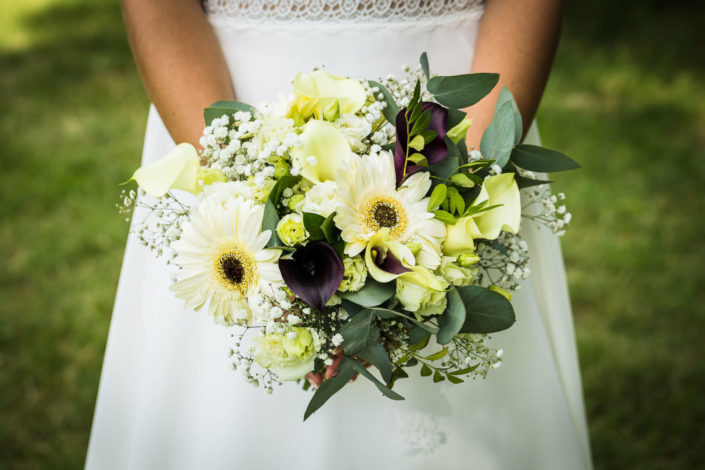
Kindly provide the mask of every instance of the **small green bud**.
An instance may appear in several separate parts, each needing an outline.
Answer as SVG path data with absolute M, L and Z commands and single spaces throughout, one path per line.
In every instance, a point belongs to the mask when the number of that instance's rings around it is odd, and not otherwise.
M 323 111 L 323 115 L 324 119 L 330 122 L 334 122 L 339 118 L 340 114 L 340 106 L 337 100 L 325 107 Z
M 290 199 L 288 204 L 288 208 L 292 211 L 296 211 L 296 206 L 300 204 L 304 199 L 304 195 L 300 194 L 294 194 Z
M 459 265 L 465 268 L 468 268 L 476 264 L 481 258 L 472 252 L 465 252 L 467 253 L 462 253 L 457 257 L 457 261 Z
M 281 158 L 276 162 L 275 166 L 274 175 L 273 173 L 274 178 L 278 179 L 289 173 L 290 167 L 289 163 Z

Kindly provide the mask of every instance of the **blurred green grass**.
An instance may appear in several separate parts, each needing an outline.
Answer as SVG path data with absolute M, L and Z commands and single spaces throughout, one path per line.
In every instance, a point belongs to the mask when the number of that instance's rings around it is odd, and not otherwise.
M 705 313 L 705 95 L 705 44 L 697 18 L 705 17 L 703 2 L 609 1 L 570 3 L 558 58 L 539 116 L 545 144 L 570 154 L 584 165 L 582 171 L 561 176 L 556 186 L 567 193 L 575 222 L 563 242 L 572 296 L 595 463 L 599 469 L 688 469 L 705 467 L 705 364 L 702 360 Z M 127 227 L 115 210 L 118 183 L 138 165 L 148 104 L 127 47 L 117 2 L 65 0 L 0 0 L 0 131 L 2 166 L 0 174 L 0 377 L 0 468 L 81 468 L 84 459 L 103 354 Z

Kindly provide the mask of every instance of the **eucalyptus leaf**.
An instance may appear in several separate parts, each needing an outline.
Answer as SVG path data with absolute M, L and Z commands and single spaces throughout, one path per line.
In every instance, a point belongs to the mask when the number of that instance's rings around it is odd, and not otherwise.
M 465 321 L 460 331 L 462 333 L 490 333 L 504 330 L 510 327 L 515 321 L 515 315 L 512 305 L 505 297 L 486 288 L 477 286 L 465 286 L 456 288 L 460 295 L 466 311 L 466 316 Z
M 420 57 L 420 64 L 423 72 L 427 80 L 430 78 L 430 71 L 428 59 L 427 54 L 426 52 L 423 52 Z
M 436 99 L 439 103 L 445 106 L 457 109 L 468 107 L 478 102 L 490 92 L 496 84 L 499 78 L 499 74 L 485 73 L 477 73 L 475 74 L 469 74 L 450 76 L 436 76 L 428 80 L 427 89 Z
M 494 159 L 496 164 L 503 168 L 509 160 L 512 149 L 515 144 L 515 124 L 511 102 L 503 102 L 496 110 L 492 121 L 483 134 L 481 141 L 481 153 L 487 158 Z
M 514 98 L 508 88 L 503 87 L 499 94 L 495 111 L 495 115 L 502 105 L 507 102 L 511 103 L 512 112 L 515 128 L 515 134 L 514 146 L 520 142 L 523 135 L 523 124 L 521 114 Z
M 517 173 L 515 175 L 515 180 L 517 184 L 520 189 L 539 185 L 552 183 L 552 181 L 548 180 L 535 179 L 522 176 Z
M 517 166 L 527 170 L 539 172 L 553 172 L 570 170 L 580 168 L 579 164 L 567 156 L 557 151 L 544 148 L 539 146 L 524 144 L 516 145 L 516 147 L 511 154 L 511 161 Z
M 365 309 L 353 316 L 351 320 L 344 324 L 340 329 L 340 333 L 344 339 L 342 346 L 346 354 L 355 354 L 364 348 L 368 341 L 372 324 L 373 314 L 371 310 Z
M 395 392 L 390 389 L 383 383 L 373 376 L 360 362 L 346 357 L 340 363 L 349 361 L 353 369 L 361 375 L 371 381 L 383 395 L 391 399 L 396 400 L 404 400 L 404 397 Z
M 365 285 L 359 290 L 355 292 L 338 292 L 338 295 L 342 298 L 364 307 L 375 307 L 381 304 L 393 296 L 396 290 L 394 283 L 381 283 L 369 277 L 368 278 Z
M 395 316 L 401 317 L 413 323 L 425 331 L 432 334 L 436 334 L 439 329 L 431 325 L 426 324 L 417 320 L 413 317 L 397 311 L 384 308 L 374 307 L 370 308 L 375 314 L 378 318 L 385 319 L 393 318 Z
M 262 231 L 270 230 L 271 232 L 270 238 L 266 246 L 271 247 L 277 246 L 282 244 L 277 235 L 276 228 L 279 221 L 279 215 L 274 205 L 271 200 L 267 199 L 265 204 L 262 222 Z
M 316 391 L 310 401 L 304 414 L 304 421 L 312 414 L 319 409 L 336 393 L 341 389 L 353 378 L 355 371 L 350 360 L 345 358 L 340 362 L 336 375 L 324 381 Z
M 252 114 L 255 112 L 255 108 L 248 104 L 237 101 L 217 101 L 204 110 L 204 118 L 206 126 L 210 126 L 213 120 L 228 114 L 229 120 L 232 124 L 232 115 L 236 112 L 244 111 L 249 112 Z
M 459 333 L 465 321 L 466 311 L 461 297 L 456 288 L 452 288 L 446 295 L 447 301 L 447 306 L 445 311 L 438 319 L 440 328 L 436 336 L 437 343 L 443 345 L 450 343 L 455 335 Z
M 383 345 L 379 342 L 375 341 L 369 341 L 365 348 L 357 353 L 357 356 L 373 365 L 379 370 L 383 380 L 388 384 L 392 378 L 393 365 L 389 356 Z
M 399 109 L 391 94 L 386 87 L 379 83 L 375 81 L 368 81 L 370 87 L 376 87 L 383 96 L 384 101 L 386 105 L 382 111 L 383 114 L 386 120 L 393 125 L 397 124 L 396 123 L 396 117 L 399 111 Z
M 447 128 L 450 129 L 454 128 L 457 124 L 458 125 L 468 114 L 461 110 L 451 108 L 447 110 L 448 114 L 447 123 Z

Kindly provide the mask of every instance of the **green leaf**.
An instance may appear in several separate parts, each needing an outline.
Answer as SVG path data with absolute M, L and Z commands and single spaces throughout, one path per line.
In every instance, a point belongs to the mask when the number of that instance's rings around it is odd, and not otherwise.
M 495 111 L 495 115 L 502 105 L 507 102 L 511 103 L 512 113 L 515 126 L 515 135 L 514 146 L 520 142 L 523 135 L 523 126 L 521 114 L 514 98 L 508 88 L 503 87 L 499 94 Z
M 430 196 L 427 210 L 432 211 L 436 210 L 445 199 L 447 194 L 447 186 L 441 183 L 437 185 L 433 190 Z
M 515 124 L 511 102 L 504 102 L 495 112 L 492 122 L 486 129 L 483 134 L 480 145 L 482 154 L 487 158 L 494 159 L 496 164 L 502 167 L 508 162 L 515 140 Z
M 339 363 L 337 373 L 334 377 L 324 380 L 311 399 L 304 414 L 304 421 L 312 414 L 323 406 L 328 400 L 332 396 L 345 386 L 353 377 L 355 371 L 350 361 L 345 358 Z
M 391 399 L 396 400 L 404 400 L 404 397 L 395 392 L 388 388 L 385 384 L 381 382 L 376 378 L 358 361 L 345 357 L 340 363 L 349 361 L 353 369 L 361 375 L 371 381 L 383 395 Z
M 424 363 L 420 371 L 420 375 L 425 377 L 430 375 L 433 373 L 431 369 L 425 364 Z
M 355 315 L 359 312 L 365 309 L 365 307 L 359 305 L 349 301 L 345 299 L 341 299 L 341 305 L 342 307 L 348 314 L 351 317 Z
M 364 307 L 375 307 L 381 304 L 393 296 L 396 290 L 395 283 L 381 283 L 369 277 L 368 278 L 365 285 L 359 290 L 355 292 L 338 292 L 337 295 L 344 299 Z
M 423 72 L 427 80 L 430 78 L 430 71 L 428 59 L 427 54 L 426 52 L 423 52 L 420 57 L 420 64 Z
M 421 135 L 417 135 L 409 142 L 408 146 L 418 151 L 422 151 L 425 145 L 425 141 L 423 136 Z
M 304 225 L 309 234 L 309 240 L 313 241 L 320 240 L 326 238 L 322 227 L 326 219 L 318 214 L 305 212 L 302 214 L 303 218 Z
M 277 246 L 282 244 L 277 235 L 276 228 L 279 221 L 279 215 L 274 205 L 271 200 L 267 199 L 265 203 L 264 212 L 262 222 L 262 231 L 271 230 L 271 235 L 266 247 L 272 247 Z
M 375 313 L 378 318 L 385 319 L 393 318 L 395 316 L 401 317 L 415 324 L 422 329 L 427 332 L 433 334 L 437 333 L 438 330 L 439 329 L 431 325 L 426 324 L 417 320 L 413 317 L 397 311 L 384 308 L 374 307 L 370 309 Z
M 342 346 L 346 354 L 355 354 L 364 348 L 368 341 L 372 324 L 373 314 L 371 310 L 366 309 L 359 312 L 349 321 L 340 328 L 340 333 L 344 339 Z
M 444 357 L 448 354 L 448 348 L 446 347 L 437 352 L 424 357 L 424 359 L 431 361 L 434 361 L 442 359 Z
M 453 214 L 462 215 L 465 210 L 465 202 L 463 198 L 455 187 L 451 186 L 448 190 L 449 205 L 450 213 Z
M 450 374 L 446 374 L 446 377 L 451 383 L 456 384 L 463 383 L 464 381 L 464 380 L 456 376 Z
M 557 151 L 544 148 L 539 146 L 524 144 L 519 144 L 511 154 L 511 161 L 518 166 L 527 170 L 539 172 L 548 172 L 565 171 L 580 168 L 579 164 L 567 156 Z
M 230 124 L 232 122 L 234 112 L 245 111 L 250 112 L 252 115 L 255 111 L 255 108 L 250 105 L 236 101 L 217 101 L 204 110 L 204 118 L 206 126 L 210 126 L 213 120 L 221 117 L 224 115 L 228 115 Z
M 430 110 L 425 110 L 427 111 L 423 111 L 417 120 L 415 120 L 411 131 L 410 136 L 416 135 L 422 132 L 427 130 L 431 120 L 431 114 Z
M 368 81 L 369 87 L 375 87 L 379 89 L 379 93 L 381 93 L 386 104 L 385 108 L 382 111 L 387 121 L 393 125 L 396 125 L 396 117 L 399 111 L 399 109 L 391 94 L 386 87 L 379 83 L 375 81 Z
M 447 123 L 447 129 L 451 129 L 458 125 L 468 115 L 464 111 L 451 108 L 447 110 L 448 114 Z
M 419 340 L 417 336 L 412 338 L 412 333 L 410 333 L 409 338 L 410 344 L 414 344 L 410 348 L 411 351 L 417 351 L 423 349 L 428 343 L 430 339 L 430 335 L 424 331 L 422 329 L 423 335 Z M 417 340 L 419 341 L 414 341 Z
M 440 328 L 436 336 L 438 344 L 444 345 L 450 343 L 454 336 L 459 333 L 465 321 L 466 313 L 464 304 L 460 295 L 454 287 L 446 294 L 447 302 L 447 306 L 445 311 L 438 319 Z
M 485 73 L 478 73 L 474 74 L 469 74 L 450 76 L 437 76 L 430 79 L 427 84 L 427 90 L 433 95 L 439 103 L 445 106 L 458 109 L 470 106 L 478 102 L 492 90 L 496 84 L 499 78 L 499 74 Z
M 466 316 L 465 321 L 460 331 L 462 333 L 490 333 L 504 330 L 510 327 L 515 321 L 515 315 L 512 305 L 505 297 L 486 288 L 477 286 L 465 286 L 456 288 L 460 295 L 466 311 Z
M 433 378 L 433 382 L 436 383 L 443 381 L 445 378 L 437 369 L 434 373 Z
M 476 184 L 468 173 L 462 173 L 457 173 L 452 175 L 450 179 L 455 184 L 459 186 L 467 188 L 473 188 Z
M 389 356 L 383 345 L 376 341 L 370 341 L 363 350 L 359 351 L 357 355 L 374 366 L 379 370 L 382 377 L 385 382 L 388 383 L 392 380 L 393 365 Z
M 429 166 L 428 169 L 434 175 L 442 179 L 448 179 L 450 176 L 457 168 L 461 163 L 459 149 L 447 136 L 444 141 L 448 150 L 448 153 L 445 159 L 438 163 Z
M 454 225 L 456 223 L 456 219 L 453 215 L 448 212 L 444 210 L 437 210 L 433 212 L 436 219 L 437 219 L 445 223 L 450 225 Z
M 302 176 L 295 176 L 287 174 L 277 180 L 276 184 L 273 187 L 269 194 L 268 198 L 276 207 L 279 203 L 282 196 L 283 192 L 286 188 L 292 187 L 297 184 L 300 180 Z
M 333 212 L 327 217 L 321 225 L 321 230 L 323 233 L 326 240 L 327 241 L 332 244 L 337 241 L 337 229 L 333 220 L 336 214 L 337 213 Z
M 428 166 L 428 162 L 426 158 L 423 154 L 419 153 L 414 153 L 408 157 L 407 160 L 412 162 L 420 166 L 426 167 Z
M 515 172 L 515 180 L 517 184 L 520 189 L 539 185 L 553 183 L 549 180 L 545 180 L 529 178 L 522 176 Z
M 478 368 L 480 364 L 479 363 L 475 365 L 467 368 L 450 372 L 450 374 L 455 375 L 464 375 L 468 374 L 472 372 Z

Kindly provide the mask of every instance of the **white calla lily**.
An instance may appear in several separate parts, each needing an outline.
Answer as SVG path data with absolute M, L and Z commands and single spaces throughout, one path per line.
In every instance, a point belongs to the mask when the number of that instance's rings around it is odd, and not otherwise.
M 364 89 L 358 80 L 335 76 L 323 70 L 317 70 L 311 73 L 299 73 L 294 80 L 294 90 L 297 96 L 297 100 L 295 104 L 305 119 L 315 113 L 318 118 L 322 117 L 323 113 L 327 108 L 334 107 L 334 103 L 338 102 L 338 112 L 343 114 L 348 113 L 357 113 L 366 101 L 366 95 Z
M 333 181 L 339 168 L 351 160 L 351 150 L 347 140 L 341 132 L 329 122 L 317 120 L 311 120 L 304 127 L 303 132 L 300 136 L 301 145 L 291 150 L 290 155 L 302 168 L 301 175 L 313 183 L 321 183 L 327 181 Z
M 486 207 L 498 206 L 486 211 L 460 218 L 456 221 L 456 225 L 447 225 L 447 237 L 443 246 L 443 253 L 449 256 L 455 256 L 460 253 L 474 249 L 474 239 L 496 239 L 501 231 L 517 233 L 519 229 L 521 218 L 521 206 L 519 190 L 513 173 L 504 173 L 504 174 L 488 177 L 483 183 L 480 193 L 473 203 L 473 207 L 484 202 Z
M 178 145 L 162 159 L 139 168 L 132 177 L 145 192 L 152 196 L 161 197 L 169 190 L 176 189 L 187 191 L 196 194 L 200 193 L 203 189 L 199 181 L 208 184 L 226 181 L 226 176 L 217 170 L 202 168 L 196 149 L 191 144 L 183 143 Z

